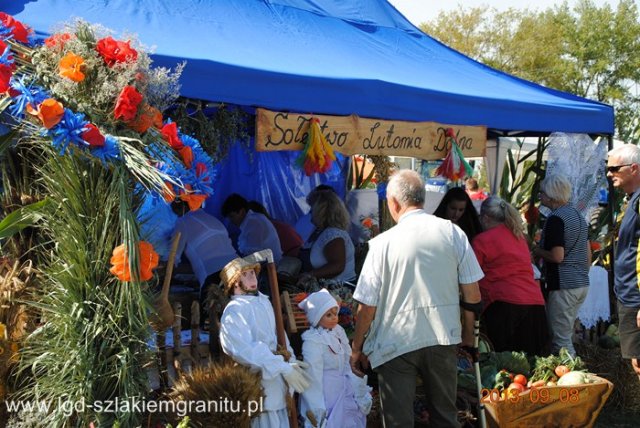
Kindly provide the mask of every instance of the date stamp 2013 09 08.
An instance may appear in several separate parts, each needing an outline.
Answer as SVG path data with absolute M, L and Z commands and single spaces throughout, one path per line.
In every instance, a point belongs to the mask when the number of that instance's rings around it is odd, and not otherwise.
M 519 402 L 520 400 L 528 398 L 531 403 L 540 403 L 544 404 L 550 402 L 554 399 L 549 388 L 532 388 L 526 391 L 522 392 L 516 389 L 508 389 L 504 390 L 502 395 L 500 390 L 483 388 L 481 391 L 481 400 L 493 403 L 502 402 L 506 401 L 514 404 Z M 576 403 L 580 401 L 580 397 L 579 390 L 575 388 L 567 388 L 561 387 L 558 393 L 558 400 L 563 403 Z

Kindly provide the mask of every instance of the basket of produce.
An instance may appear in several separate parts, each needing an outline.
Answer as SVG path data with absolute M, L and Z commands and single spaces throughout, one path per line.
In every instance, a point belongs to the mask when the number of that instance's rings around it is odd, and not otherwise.
M 530 379 L 523 373 L 514 373 L 502 368 L 496 375 L 493 388 L 482 388 L 482 401 L 486 410 L 488 426 L 501 427 L 549 427 L 553 426 L 574 427 L 592 427 L 613 388 L 613 384 L 605 379 L 586 372 L 584 364 L 579 357 L 574 358 L 562 349 L 559 356 L 536 357 Z

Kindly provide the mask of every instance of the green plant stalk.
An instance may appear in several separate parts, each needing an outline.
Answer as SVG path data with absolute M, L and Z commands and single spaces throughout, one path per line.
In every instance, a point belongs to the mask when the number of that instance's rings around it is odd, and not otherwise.
M 31 383 L 20 390 L 20 399 L 80 402 L 90 403 L 118 398 L 121 402 L 145 396 L 148 388 L 144 367 L 151 360 L 147 349 L 149 297 L 145 286 L 136 281 L 125 283 L 119 281 L 108 271 L 112 248 L 123 243 L 134 249 L 139 238 L 135 216 L 135 195 L 133 183 L 122 165 L 109 170 L 96 161 L 89 160 L 77 154 L 57 155 L 50 147 L 42 150 L 49 160 L 40 171 L 44 187 L 52 202 L 44 220 L 44 229 L 56 247 L 41 255 L 45 276 L 41 295 L 33 306 L 42 311 L 43 326 L 28 338 L 22 355 L 21 373 L 30 374 Z M 42 427 L 84 427 L 93 422 L 100 426 L 139 426 L 142 416 L 134 412 L 98 413 L 89 408 L 81 413 L 65 414 L 64 409 L 57 408 L 42 417 Z M 132 267 L 137 266 L 137 253 L 131 256 Z

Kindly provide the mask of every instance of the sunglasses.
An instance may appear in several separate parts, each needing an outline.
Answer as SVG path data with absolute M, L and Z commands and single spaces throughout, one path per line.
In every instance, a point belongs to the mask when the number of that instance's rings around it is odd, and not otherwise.
M 622 164 L 624 165 L 608 166 L 606 167 L 606 171 L 609 172 L 614 173 L 618 172 L 622 167 L 633 165 L 631 164 Z

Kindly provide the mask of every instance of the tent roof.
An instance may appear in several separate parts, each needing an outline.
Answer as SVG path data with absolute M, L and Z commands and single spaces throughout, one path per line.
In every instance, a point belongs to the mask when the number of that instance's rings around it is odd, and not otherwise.
M 36 30 L 38 36 L 43 37 L 74 17 L 101 24 L 121 34 L 133 32 L 144 45 L 155 47 L 155 65 L 172 66 L 184 59 L 188 62 L 182 77 L 182 95 L 193 98 L 280 110 L 307 113 L 345 115 L 354 113 L 364 117 L 417 121 L 435 121 L 447 124 L 482 125 L 495 130 L 546 133 L 555 131 L 612 134 L 614 130 L 613 107 L 547 88 L 489 68 L 445 46 L 418 30 L 385 0 L 21 0 L 4 3 L 2 9 Z

